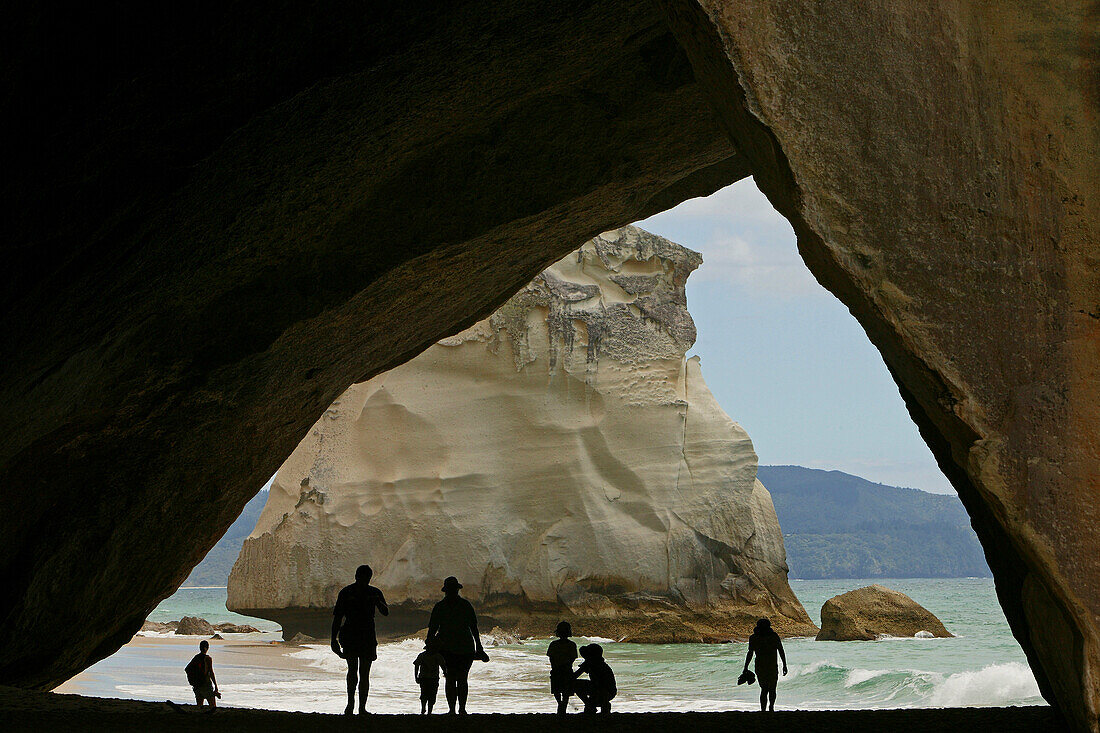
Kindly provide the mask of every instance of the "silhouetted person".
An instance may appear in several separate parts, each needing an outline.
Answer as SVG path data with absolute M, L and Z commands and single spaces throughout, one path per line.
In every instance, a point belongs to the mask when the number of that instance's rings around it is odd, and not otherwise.
M 779 675 L 777 657 L 782 658 L 782 672 L 785 677 L 788 671 L 783 647 L 780 637 L 771 627 L 770 619 L 762 618 L 757 621 L 754 632 L 750 637 L 744 670 L 747 671 L 751 659 L 756 655 L 755 673 L 761 690 L 760 695 L 761 711 L 774 711 L 777 684 Z
M 204 702 L 208 702 L 211 713 L 216 707 L 215 699 L 221 697 L 212 665 L 212 659 L 208 654 L 209 642 L 203 639 L 199 646 L 200 652 L 184 667 L 188 682 L 192 686 L 195 696 L 197 705 L 201 708 Z
M 359 689 L 359 714 L 366 714 L 366 702 L 369 692 L 369 674 L 372 663 L 377 657 L 377 642 L 374 616 L 376 608 L 384 617 L 390 612 L 380 589 L 369 585 L 372 574 L 371 568 L 365 564 L 357 568 L 354 583 L 341 590 L 336 601 L 331 632 L 331 648 L 337 655 L 346 660 L 348 665 L 347 682 L 348 703 L 344 713 L 350 716 L 355 708 L 355 693 L 357 682 Z
M 550 643 L 546 653 L 549 658 L 551 666 L 551 691 L 557 701 L 557 713 L 562 716 L 566 713 L 568 700 L 572 692 L 574 675 L 573 670 L 573 663 L 578 657 L 577 645 L 569 639 L 572 633 L 571 625 L 563 620 L 557 626 L 555 634 L 558 638 Z
M 466 714 L 466 703 L 468 695 L 468 675 L 474 659 L 489 660 L 483 648 L 478 629 L 476 614 L 471 604 L 457 593 L 463 587 L 453 575 L 445 579 L 442 590 L 446 596 L 433 607 L 429 623 L 427 640 L 438 639 L 447 670 L 445 690 L 450 714 L 455 713 L 457 702 L 459 714 Z
M 439 650 L 440 644 L 438 638 L 433 638 L 425 643 L 424 650 L 414 661 L 414 677 L 421 689 L 421 714 L 430 714 L 436 701 L 439 683 L 439 676 L 441 671 L 446 677 L 447 673 L 446 661 Z
M 610 701 L 616 696 L 617 690 L 614 673 L 603 657 L 603 651 L 601 646 L 595 643 L 580 647 L 579 653 L 584 660 L 574 673 L 573 690 L 584 703 L 584 713 L 595 713 L 597 708 L 603 713 L 609 713 L 611 709 Z M 589 680 L 575 679 L 581 675 L 588 673 Z

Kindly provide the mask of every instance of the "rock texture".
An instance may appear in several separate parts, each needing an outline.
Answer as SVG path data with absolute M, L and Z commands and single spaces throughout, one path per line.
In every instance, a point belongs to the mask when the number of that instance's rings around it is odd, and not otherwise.
M 214 634 L 218 629 L 204 619 L 197 617 L 192 617 L 186 616 L 181 618 L 173 632 L 179 635 L 199 635 L 208 636 Z
M 572 619 L 577 634 L 642 638 L 638 629 L 657 611 L 676 611 L 700 639 L 745 638 L 758 616 L 769 615 L 780 632 L 805 635 L 815 630 L 787 583 L 782 536 L 770 498 L 756 477 L 756 458 L 749 436 L 723 412 L 703 382 L 697 358 L 684 359 L 696 336 L 683 286 L 701 260 L 698 254 L 633 227 L 604 233 L 544 271 L 493 315 L 389 372 L 352 387 L 338 399 L 276 475 L 266 505 L 230 576 L 228 607 L 281 622 L 287 639 L 301 628 L 315 636 L 327 633 L 336 594 L 362 562 L 370 563 L 393 611 L 380 627 L 395 635 L 422 628 L 445 576 L 458 575 L 482 617 L 532 633 L 548 633 L 561 617 Z
M 160 600 L 174 591 L 340 393 L 486 316 L 548 265 L 597 235 L 749 174 L 716 120 L 658 7 L 636 2 L 346 3 L 324 8 L 294 1 L 273 12 L 224 2 L 163 6 L 123 0 L 112 5 L 48 14 L 32 4 L 12 8 L 5 19 L 4 102 L 18 114 L 0 185 L 6 205 L 0 319 L 0 492 L 19 511 L 0 514 L 0 683 L 48 689 L 125 644 Z
M 800 250 L 815 275 L 851 309 L 882 354 L 923 434 L 966 504 L 995 574 L 1003 607 L 1045 694 L 1079 730 L 1100 731 L 1100 303 L 1100 170 L 1097 9 L 1084 0 L 842 3 L 706 0 L 342 4 L 325 8 L 292 2 L 262 13 L 245 4 L 154 4 L 123 0 L 52 13 L 24 2 L 6 14 L 5 103 L 17 111 L 1 185 L 6 208 L 0 317 L 0 484 L 8 511 L 0 519 L 0 683 L 46 689 L 125 643 L 157 603 L 177 586 L 338 394 L 485 316 L 546 266 L 594 235 L 751 173 L 798 233 Z
M 953 636 L 936 616 L 905 594 L 875 584 L 835 596 L 824 603 L 821 610 L 821 628 L 815 639 L 834 641 L 873 640 L 883 636 L 910 637 L 915 636 L 945 638 Z
M 1100 24 L 1094 2 L 966 2 L 925 5 L 879 0 L 858 4 L 719 0 L 662 0 L 681 42 L 761 188 L 798 233 L 799 250 L 817 279 L 845 303 L 881 352 L 917 425 L 965 504 L 987 556 L 1005 613 L 1033 668 L 1044 696 L 1059 706 L 1077 730 L 1100 731 L 1100 313 L 1100 63 Z

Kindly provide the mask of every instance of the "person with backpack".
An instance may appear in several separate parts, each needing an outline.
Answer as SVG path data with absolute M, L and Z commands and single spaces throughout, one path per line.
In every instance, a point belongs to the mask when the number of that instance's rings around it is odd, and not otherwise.
M 202 708 L 204 701 L 209 703 L 211 713 L 216 707 L 215 699 L 221 697 L 212 664 L 212 659 L 208 654 L 209 644 L 208 640 L 202 640 L 199 646 L 200 652 L 192 658 L 185 668 L 187 679 L 194 692 L 197 705 Z

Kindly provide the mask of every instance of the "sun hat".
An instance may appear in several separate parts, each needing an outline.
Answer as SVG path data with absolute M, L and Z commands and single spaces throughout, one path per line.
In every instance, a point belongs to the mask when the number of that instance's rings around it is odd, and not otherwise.
M 459 583 L 458 579 L 454 576 L 448 576 L 445 580 L 441 589 L 445 592 L 452 589 L 456 589 L 455 590 L 463 588 L 463 585 Z

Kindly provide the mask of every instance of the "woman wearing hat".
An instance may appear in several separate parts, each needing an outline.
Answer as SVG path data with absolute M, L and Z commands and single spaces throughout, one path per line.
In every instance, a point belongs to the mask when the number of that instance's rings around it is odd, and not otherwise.
M 445 597 L 433 607 L 429 623 L 427 640 L 438 639 L 441 651 L 446 663 L 447 672 L 445 690 L 450 713 L 455 713 L 456 701 L 459 714 L 466 714 L 466 704 L 468 693 L 468 674 L 474 659 L 489 660 L 483 648 L 478 629 L 476 614 L 470 602 L 459 596 L 458 592 L 463 586 L 452 575 L 444 581 L 442 588 Z

